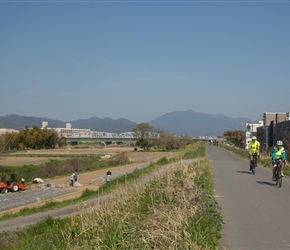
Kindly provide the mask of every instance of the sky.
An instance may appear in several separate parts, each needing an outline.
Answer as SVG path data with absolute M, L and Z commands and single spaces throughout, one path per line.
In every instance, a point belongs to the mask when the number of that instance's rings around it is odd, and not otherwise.
M 290 112 L 290 0 L 256 1 L 247 0 L 199 1 L 137 1 L 113 1 L 29 0 L 0 0 L 0 116 L 15 114 L 21 116 L 30 116 L 61 120 L 65 122 L 93 117 L 118 119 L 125 118 L 137 123 L 148 122 L 167 113 L 188 110 L 209 114 L 222 114 L 234 118 L 247 118 L 251 121 L 261 120 L 264 112 Z

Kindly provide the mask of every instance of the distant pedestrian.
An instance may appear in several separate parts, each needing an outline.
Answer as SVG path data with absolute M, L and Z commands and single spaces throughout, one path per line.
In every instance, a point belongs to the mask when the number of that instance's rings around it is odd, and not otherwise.
M 71 175 L 70 180 L 71 180 L 71 184 L 69 185 L 74 186 L 75 182 L 76 182 L 78 177 L 77 174 L 77 170 L 75 170 L 75 172 Z
M 108 182 L 109 181 L 112 174 L 110 170 L 108 172 L 107 170 L 106 177 L 106 181 Z

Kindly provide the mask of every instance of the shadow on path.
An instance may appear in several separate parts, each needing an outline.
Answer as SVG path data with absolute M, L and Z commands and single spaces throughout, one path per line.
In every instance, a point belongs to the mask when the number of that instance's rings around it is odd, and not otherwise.
M 239 173 L 247 174 L 251 174 L 252 176 L 252 172 L 248 171 L 236 171 Z
M 257 183 L 263 185 L 276 186 L 276 184 L 271 182 L 263 181 L 257 181 Z

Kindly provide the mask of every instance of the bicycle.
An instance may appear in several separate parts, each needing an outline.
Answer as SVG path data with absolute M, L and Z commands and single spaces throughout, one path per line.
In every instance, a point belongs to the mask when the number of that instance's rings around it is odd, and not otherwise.
M 282 185 L 282 178 L 283 176 L 281 174 L 281 169 L 282 159 L 278 159 L 276 160 L 275 160 L 277 165 L 275 173 L 274 177 L 275 176 L 276 187 L 277 186 L 279 186 L 280 189 Z
M 252 154 L 253 159 L 251 160 L 250 171 L 251 171 L 254 176 L 255 174 L 255 170 L 257 166 L 257 160 L 258 156 L 257 153 L 253 153 L 255 154 Z

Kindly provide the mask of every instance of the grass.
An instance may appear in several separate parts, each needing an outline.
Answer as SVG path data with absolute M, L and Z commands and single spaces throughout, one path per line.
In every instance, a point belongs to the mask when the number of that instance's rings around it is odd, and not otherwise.
M 104 204 L 97 204 L 88 211 L 84 200 L 79 200 L 80 208 L 80 215 L 60 220 L 49 218 L 42 222 L 30 227 L 25 231 L 14 234 L 12 243 L 4 245 L 5 239 L 13 236 L 7 234 L 0 246 L 12 249 L 142 249 L 217 249 L 220 236 L 220 230 L 222 221 L 218 207 L 213 197 L 212 177 L 209 163 L 203 160 L 189 165 L 179 165 L 163 175 L 159 175 L 158 167 L 174 161 L 163 158 L 156 163 L 145 169 L 135 171 L 130 174 L 107 183 L 103 186 L 103 190 L 99 190 L 100 193 L 111 192 L 115 198 Z M 149 173 L 154 174 L 154 181 L 137 188 L 130 183 L 137 182 Z M 184 155 L 195 155 L 187 153 L 193 149 L 199 151 L 198 155 L 205 156 L 204 145 L 193 145 L 185 150 Z M 88 190 L 83 193 L 82 198 L 89 197 L 97 193 Z

